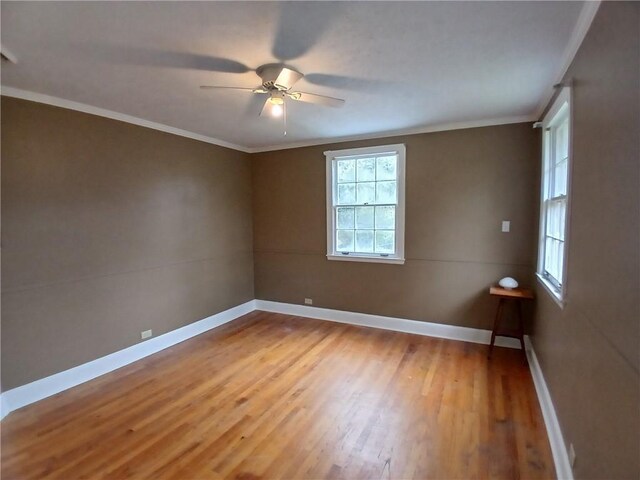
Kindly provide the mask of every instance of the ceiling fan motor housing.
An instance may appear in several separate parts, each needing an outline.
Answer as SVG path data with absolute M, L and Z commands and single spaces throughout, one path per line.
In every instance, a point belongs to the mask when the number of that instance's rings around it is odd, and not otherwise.
M 269 100 L 272 104 L 277 105 L 282 105 L 284 104 L 284 100 L 285 94 L 281 91 L 271 91 Z
M 281 64 L 268 64 L 259 67 L 256 71 L 257 75 L 262 79 L 262 87 L 269 90 L 287 91 L 304 75 L 299 72 Z

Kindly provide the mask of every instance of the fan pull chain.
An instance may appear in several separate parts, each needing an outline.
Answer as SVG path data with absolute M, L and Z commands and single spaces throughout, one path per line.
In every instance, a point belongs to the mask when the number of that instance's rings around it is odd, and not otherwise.
M 286 102 L 283 98 L 283 117 L 284 129 L 283 136 L 286 136 L 287 134 L 287 111 Z

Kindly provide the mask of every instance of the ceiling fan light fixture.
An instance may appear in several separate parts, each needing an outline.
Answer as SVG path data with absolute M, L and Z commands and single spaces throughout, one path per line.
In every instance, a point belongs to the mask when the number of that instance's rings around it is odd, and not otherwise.
M 283 113 L 283 107 L 280 103 L 276 103 L 272 105 L 271 111 L 271 115 L 275 117 L 280 117 Z
M 346 102 L 342 99 L 292 90 L 294 84 L 304 77 L 302 73 L 281 64 L 267 64 L 257 68 L 256 73 L 260 78 L 262 83 L 257 87 L 253 88 L 224 86 L 204 85 L 199 88 L 204 89 L 218 89 L 237 90 L 261 95 L 265 94 L 266 98 L 259 115 L 263 117 L 283 117 L 285 126 L 284 136 L 286 133 L 286 126 L 288 114 L 287 107 L 289 102 L 285 102 L 285 98 L 306 103 L 335 107 L 340 107 Z

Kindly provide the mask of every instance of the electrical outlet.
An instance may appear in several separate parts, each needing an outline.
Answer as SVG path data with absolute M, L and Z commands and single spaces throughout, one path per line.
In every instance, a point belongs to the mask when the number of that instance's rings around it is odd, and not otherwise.
M 307 305 L 311 305 L 313 304 L 313 300 L 310 298 L 306 298 L 305 297 L 304 302 Z
M 506 233 L 510 232 L 510 221 L 502 221 L 502 232 Z
M 141 339 L 145 339 L 151 337 L 152 335 L 152 330 L 141 331 Z
M 574 446 L 571 442 L 569 449 L 569 461 L 572 469 L 573 467 L 574 469 L 576 459 L 575 448 L 574 450 Z

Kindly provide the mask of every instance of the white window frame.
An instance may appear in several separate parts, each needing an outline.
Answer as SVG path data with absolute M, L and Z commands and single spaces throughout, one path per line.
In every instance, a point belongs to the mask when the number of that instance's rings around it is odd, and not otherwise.
M 571 93 L 571 87 L 563 87 L 542 121 L 542 157 L 540 203 L 540 211 L 538 261 L 536 276 L 538 280 L 556 303 L 563 309 L 566 302 L 567 292 L 567 278 L 570 212 L 571 212 L 571 189 L 573 121 Z M 547 133 L 558 121 L 557 117 L 561 113 L 568 116 L 568 149 L 566 191 L 566 206 L 564 232 L 562 276 L 559 287 L 550 280 L 545 273 L 545 262 L 546 211 L 545 196 L 547 163 L 551 161 L 553 145 L 549 145 L 550 137 Z
M 406 148 L 404 144 L 395 144 L 324 152 L 326 159 L 326 196 L 327 218 L 327 256 L 329 260 L 399 264 L 405 263 L 404 251 L 405 223 L 405 184 Z M 397 153 L 397 197 L 395 228 L 395 242 L 396 250 L 395 254 L 386 256 L 377 254 L 366 254 L 354 253 L 344 254 L 335 250 L 335 212 L 334 203 L 335 199 L 334 184 L 334 160 L 339 158 L 366 155 L 381 155 L 385 153 Z

